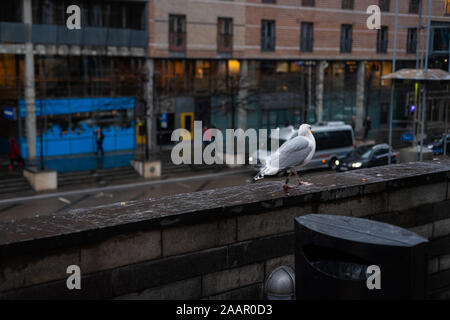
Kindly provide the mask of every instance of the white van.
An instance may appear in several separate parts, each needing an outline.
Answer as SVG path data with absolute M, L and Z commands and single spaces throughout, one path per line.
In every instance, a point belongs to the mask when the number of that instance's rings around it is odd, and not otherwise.
M 328 167 L 334 170 L 336 169 L 336 160 L 344 158 L 350 152 L 354 149 L 355 145 L 354 140 L 354 135 L 352 127 L 342 122 L 330 122 L 328 123 L 322 123 L 312 126 L 313 134 L 316 140 L 316 151 L 313 159 L 301 170 L 305 170 L 317 168 L 324 168 Z M 298 135 L 298 128 L 294 128 L 292 125 L 288 127 L 280 128 L 279 133 L 279 146 Z M 257 164 L 252 166 L 255 170 L 259 170 L 263 166 L 265 159 L 258 158 Z M 258 157 L 259 152 L 258 152 L 250 156 L 250 161 Z M 270 155 L 270 151 L 268 151 L 268 155 Z
M 313 126 L 314 135 L 316 142 L 316 151 L 314 156 L 310 163 L 304 167 L 305 169 L 327 167 L 334 170 L 336 169 L 336 160 L 340 160 L 346 156 L 355 148 L 354 135 L 352 127 L 350 125 L 346 125 L 342 122 L 331 122 L 317 126 Z

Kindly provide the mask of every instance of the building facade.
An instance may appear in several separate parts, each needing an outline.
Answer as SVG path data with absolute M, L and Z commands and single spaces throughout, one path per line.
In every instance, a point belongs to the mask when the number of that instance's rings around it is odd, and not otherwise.
M 19 142 L 22 156 L 28 158 L 53 157 L 94 153 L 96 149 L 96 131 L 101 126 L 104 136 L 103 147 L 106 152 L 133 152 L 137 147 L 136 130 L 140 114 L 145 105 L 142 100 L 144 88 L 142 78 L 147 52 L 148 37 L 147 26 L 147 3 L 143 1 L 109 1 L 5 0 L 0 5 L 0 82 L 0 102 L 2 109 L 14 110 L 13 117 L 0 119 L 0 151 L 5 154 L 8 149 L 8 139 L 14 135 Z M 72 4 L 80 7 L 81 29 L 69 30 L 66 23 L 71 14 L 66 9 Z
M 364 119 L 369 116 L 372 122 L 372 138 L 385 141 L 392 84 L 380 78 L 393 70 L 396 0 L 94 0 L 4 0 L 0 5 L 0 108 L 14 111 L 15 117 L 0 116 L 0 152 L 7 153 L 7 141 L 10 136 L 19 137 L 22 155 L 32 158 L 43 154 L 47 156 L 62 156 L 95 152 L 95 131 L 102 126 L 105 134 L 105 151 L 134 152 L 145 144 L 150 153 L 171 144 L 171 134 L 174 129 L 182 127 L 192 131 L 194 120 L 201 120 L 205 126 L 220 128 L 276 128 L 287 124 L 298 125 L 303 122 L 340 121 L 351 123 L 353 116 L 357 133 L 363 131 Z M 427 43 L 428 0 L 399 0 L 396 47 L 396 69 L 422 67 Z M 431 68 L 449 69 L 450 0 L 432 0 L 429 47 Z M 409 130 L 419 118 L 410 107 L 418 102 L 414 84 L 405 82 L 396 84 L 394 115 L 394 128 L 400 132 Z M 438 82 L 430 92 L 427 110 L 427 124 L 431 129 L 443 127 L 447 87 Z M 70 15 L 65 9 L 74 4 L 81 8 L 81 30 L 69 30 L 65 24 Z M 380 29 L 368 29 L 367 21 L 371 14 L 366 9 L 375 4 L 381 8 Z
M 393 62 L 396 1 L 392 0 L 223 0 L 171 0 L 165 1 L 149 0 L 149 57 L 154 61 L 155 105 L 158 144 L 168 143 L 171 129 L 186 126 L 190 129 L 190 120 L 202 120 L 206 126 L 221 128 L 270 128 L 283 126 L 287 123 L 298 125 L 303 122 L 342 121 L 350 123 L 354 115 L 357 132 L 363 131 L 364 119 L 370 116 L 374 133 L 386 130 L 391 91 L 391 81 L 383 81 L 381 77 L 392 72 Z M 396 58 L 396 69 L 423 67 L 427 34 L 428 0 L 407 0 L 399 1 Z M 448 1 L 433 0 L 431 14 L 430 67 L 448 69 L 448 26 L 450 22 Z M 399 83 L 395 95 L 394 126 L 403 130 L 415 119 L 407 105 L 413 104 L 414 86 L 410 83 Z M 431 95 L 428 111 L 428 125 L 442 126 L 445 103 Z M 371 14 L 366 11 L 373 3 L 381 8 L 381 29 L 369 29 L 366 22 Z M 169 119 L 162 128 L 158 122 L 161 118 Z M 438 84 L 435 89 L 445 90 L 444 84 Z

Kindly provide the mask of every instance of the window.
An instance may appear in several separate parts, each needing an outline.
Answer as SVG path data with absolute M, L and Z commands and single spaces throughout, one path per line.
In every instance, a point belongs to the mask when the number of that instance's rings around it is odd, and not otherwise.
M 315 6 L 315 0 L 302 0 L 302 6 Z
M 386 157 L 389 153 L 389 149 L 387 148 L 379 148 L 381 149 L 376 149 L 373 154 L 374 157 L 377 157 L 385 155 Z
M 15 0 L 2 0 L 2 9 L 0 12 L 0 21 L 5 22 L 20 22 L 22 14 L 21 9 L 21 4 L 19 1 Z
M 352 51 L 352 25 L 349 25 L 345 24 L 341 26 L 341 33 L 340 52 L 343 53 L 351 53 Z
M 38 24 L 43 24 L 66 25 L 67 14 L 66 13 L 66 5 L 71 4 L 79 5 L 81 9 L 81 20 L 83 26 L 106 28 L 122 28 L 142 30 L 146 30 L 145 18 L 146 14 L 145 12 L 146 4 L 143 2 L 107 1 L 99 0 L 72 0 L 68 2 L 60 0 L 32 0 L 33 23 Z
M 387 53 L 388 39 L 388 27 L 386 26 L 382 26 L 381 29 L 378 29 L 377 36 L 377 53 Z
M 342 131 L 329 131 L 319 132 L 313 133 L 316 141 L 316 151 L 319 151 L 332 149 L 349 147 L 353 146 L 353 141 L 352 134 L 350 130 L 346 130 Z
M 390 0 L 379 0 L 379 6 L 381 11 L 384 12 L 389 12 L 390 8 Z
M 354 9 L 354 0 L 342 0 L 342 9 Z
M 186 15 L 169 15 L 169 51 L 176 51 L 181 52 L 185 51 L 186 47 Z
M 420 1 L 422 0 L 410 0 L 409 9 L 409 13 L 413 14 L 417 14 L 419 13 L 420 5 Z
M 227 53 L 232 52 L 233 48 L 233 19 L 231 18 L 218 18 L 218 25 L 217 29 L 218 37 L 218 52 L 223 52 Z
M 313 33 L 313 23 L 307 23 L 305 22 L 301 24 L 301 31 L 300 50 L 303 52 L 313 52 L 313 44 L 314 40 Z
M 271 20 L 262 20 L 261 29 L 261 50 L 264 51 L 275 51 L 275 21 Z
M 449 49 L 449 41 L 450 37 L 449 33 L 450 29 L 450 24 L 446 23 L 442 23 L 442 28 L 438 28 L 438 25 L 433 25 L 434 29 L 433 27 L 431 34 L 432 52 L 436 53 L 437 52 L 443 53 L 447 54 Z
M 417 28 L 408 28 L 407 39 L 407 53 L 414 54 L 416 53 L 417 47 Z
M 276 0 L 262 0 L 262 3 L 276 3 Z

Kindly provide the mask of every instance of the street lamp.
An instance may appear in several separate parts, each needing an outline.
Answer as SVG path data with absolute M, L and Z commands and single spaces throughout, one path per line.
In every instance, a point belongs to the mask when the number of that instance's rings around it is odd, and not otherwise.
M 268 300 L 294 300 L 295 296 L 295 273 L 291 267 L 287 266 L 280 266 L 271 272 L 266 281 L 264 290 L 267 295 Z
M 395 20 L 394 41 L 393 56 L 392 69 L 392 73 L 396 72 L 396 64 L 397 44 L 398 22 L 399 4 L 398 0 L 396 0 L 395 15 Z M 389 145 L 392 149 L 392 139 L 393 121 L 393 117 L 394 99 L 395 87 L 394 82 L 392 79 L 391 86 L 391 96 L 389 112 Z M 388 160 L 388 164 L 390 165 L 392 161 L 391 156 L 389 156 Z

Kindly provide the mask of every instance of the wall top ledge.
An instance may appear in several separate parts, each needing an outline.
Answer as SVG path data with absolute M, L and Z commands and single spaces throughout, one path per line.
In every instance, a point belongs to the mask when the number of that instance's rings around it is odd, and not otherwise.
M 181 194 L 139 201 L 124 202 L 84 209 L 76 209 L 60 215 L 53 215 L 29 218 L 0 223 L 0 259 L 15 255 L 72 247 L 99 241 L 111 236 L 179 225 L 193 224 L 219 218 L 263 212 L 279 208 L 299 205 L 310 202 L 330 201 L 401 188 L 414 187 L 426 184 L 450 181 L 450 159 L 437 161 L 408 163 L 360 170 L 312 177 L 306 180 L 312 184 L 308 186 L 300 186 L 292 190 L 287 195 L 282 189 L 283 181 L 264 182 L 234 187 Z

